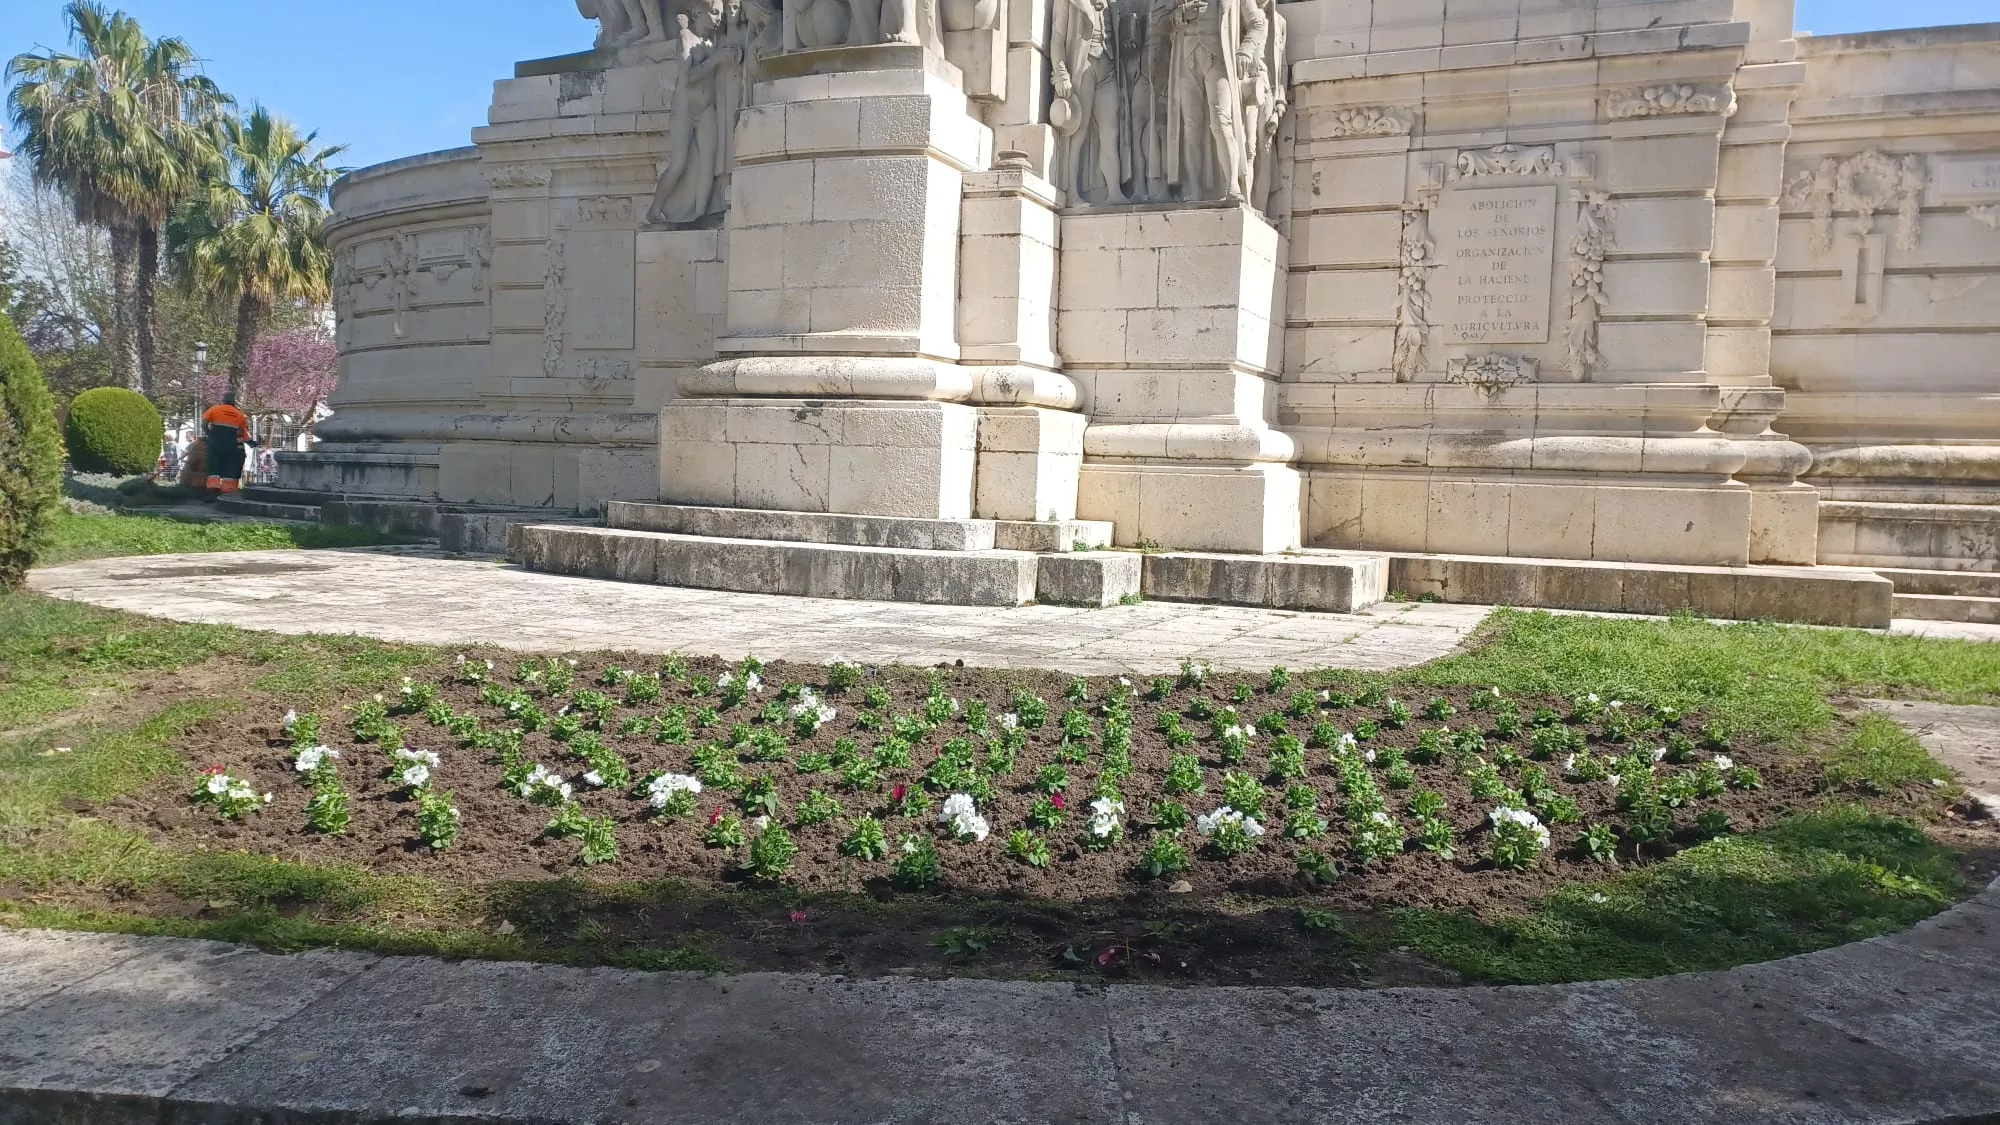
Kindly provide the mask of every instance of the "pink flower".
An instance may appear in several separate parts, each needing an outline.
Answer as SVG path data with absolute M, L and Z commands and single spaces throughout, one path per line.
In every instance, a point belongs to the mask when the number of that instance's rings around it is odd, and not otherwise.
M 906 783 L 899 783 L 893 788 L 891 796 L 892 802 L 899 804 L 903 802 L 907 793 L 908 787 Z
M 713 811 L 708 823 L 712 827 L 718 824 L 724 815 L 724 808 L 718 807 Z
M 1051 793 L 1050 797 L 1053 807 L 1058 810 L 1062 810 L 1066 808 L 1066 802 L 1063 793 L 1059 790 Z
M 1105 967 L 1109 966 L 1116 956 L 1119 950 L 1119 946 L 1113 945 L 1103 950 L 1097 958 L 1097 962 L 1100 967 Z
M 803 923 L 807 920 L 808 914 L 806 910 L 800 909 L 795 909 L 791 911 L 789 916 L 791 921 L 796 924 Z
M 219 765 L 216 765 L 205 768 L 202 772 L 203 776 L 211 776 L 223 774 L 225 771 L 225 767 Z

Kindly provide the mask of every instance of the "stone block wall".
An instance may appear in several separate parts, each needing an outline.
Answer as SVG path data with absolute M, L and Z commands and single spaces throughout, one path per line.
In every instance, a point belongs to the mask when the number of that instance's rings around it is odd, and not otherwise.
M 2000 207 L 2000 24 L 1803 39 L 1804 84 L 1792 112 L 1770 372 L 1788 394 L 1780 426 L 1813 450 L 1814 466 L 1807 479 L 1820 489 L 1821 562 L 1990 571 L 2000 564 Z

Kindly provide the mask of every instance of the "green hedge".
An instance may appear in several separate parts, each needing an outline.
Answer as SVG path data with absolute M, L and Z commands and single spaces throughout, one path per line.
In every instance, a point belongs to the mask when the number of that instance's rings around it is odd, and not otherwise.
M 163 424 L 159 412 L 144 396 L 124 388 L 102 387 L 81 393 L 72 402 L 64 431 L 71 462 L 78 470 L 129 475 L 154 472 L 163 447 Z
M 18 587 L 47 536 L 59 504 L 62 454 L 52 400 L 40 371 L 9 318 L 0 313 L 0 590 Z

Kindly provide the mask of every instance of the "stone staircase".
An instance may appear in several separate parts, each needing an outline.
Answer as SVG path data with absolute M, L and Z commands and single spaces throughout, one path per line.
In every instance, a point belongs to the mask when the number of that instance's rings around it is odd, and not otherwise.
M 252 485 L 232 494 L 225 495 L 216 501 L 216 508 L 222 512 L 265 519 L 305 522 L 320 522 L 322 503 L 329 497 L 325 493 Z
M 2000 572 L 1879 569 L 1875 572 L 1895 583 L 1894 614 L 1896 618 L 1988 624 L 2000 624 Z
M 532 571 L 664 585 L 755 593 L 962 605 L 1019 606 L 1030 602 L 1106 607 L 1137 596 L 1352 613 L 1380 601 L 1386 592 L 1387 566 L 1381 558 L 1229 555 L 1186 552 L 1145 554 L 1108 550 L 1112 525 L 1092 521 L 1026 522 L 973 519 L 940 520 L 641 503 L 613 502 L 601 527 L 554 524 L 515 525 L 509 532 L 509 555 Z

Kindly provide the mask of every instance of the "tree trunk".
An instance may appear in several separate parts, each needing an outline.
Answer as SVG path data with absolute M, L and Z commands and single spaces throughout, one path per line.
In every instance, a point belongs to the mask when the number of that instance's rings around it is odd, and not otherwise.
M 252 355 L 261 324 L 261 310 L 255 298 L 246 295 L 239 299 L 235 337 L 232 348 L 229 372 L 229 389 L 235 393 L 239 404 L 243 404 Z
M 135 277 L 137 320 L 136 325 L 139 390 L 151 398 L 156 385 L 155 370 L 157 347 L 157 322 L 156 295 L 160 255 L 157 229 L 149 222 L 142 222 L 137 233 L 137 257 Z
M 115 224 L 109 230 L 112 258 L 113 306 L 113 334 L 110 359 L 111 372 L 117 383 L 134 390 L 141 390 L 137 341 L 138 310 L 136 269 L 137 249 L 135 234 L 130 228 Z

